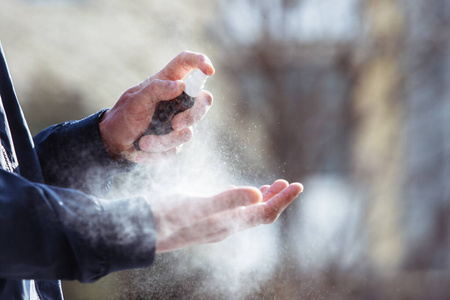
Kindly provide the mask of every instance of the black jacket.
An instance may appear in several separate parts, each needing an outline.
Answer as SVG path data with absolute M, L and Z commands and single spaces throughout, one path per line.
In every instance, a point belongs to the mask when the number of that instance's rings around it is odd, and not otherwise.
M 97 113 L 80 121 L 73 121 L 51 126 L 40 133 L 32 140 L 15 94 L 0 45 L 0 138 L 1 142 L 0 165 L 0 299 L 30 299 L 30 290 L 37 293 L 41 299 L 62 299 L 59 279 L 87 282 L 94 281 L 109 273 L 120 270 L 148 266 L 153 262 L 155 249 L 155 235 L 151 210 L 144 198 L 138 197 L 129 199 L 107 200 L 99 198 L 106 192 L 113 175 L 125 171 L 130 167 L 130 163 L 113 161 L 104 149 L 99 130 L 98 123 L 103 111 Z

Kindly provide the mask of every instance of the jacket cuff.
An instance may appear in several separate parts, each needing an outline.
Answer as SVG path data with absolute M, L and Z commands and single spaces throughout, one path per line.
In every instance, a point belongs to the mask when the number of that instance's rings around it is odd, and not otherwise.
M 100 133 L 99 124 L 103 114 L 109 109 L 104 109 L 86 118 L 79 121 L 72 121 L 66 130 L 66 134 L 72 135 L 79 144 L 91 150 L 92 159 L 96 166 L 102 168 L 102 170 L 112 176 L 117 174 L 131 171 L 137 164 L 125 159 L 115 160 L 107 153 Z M 81 132 L 85 133 L 87 134 L 78 134 Z
M 140 196 L 128 198 L 111 200 L 101 199 L 75 191 L 67 189 L 54 188 L 45 192 L 49 195 L 56 195 L 50 198 L 52 207 L 60 223 L 59 230 L 63 232 L 67 240 L 73 255 L 74 272 L 59 279 L 76 279 L 82 282 L 93 282 L 113 272 L 130 269 L 148 267 L 154 262 L 156 247 L 156 235 L 154 218 L 149 204 L 145 198 Z M 57 199 L 63 197 L 63 202 Z M 71 269 L 66 267 L 65 271 Z
M 109 268 L 105 270 L 107 274 L 118 271 L 136 268 L 142 268 L 150 266 L 154 261 L 156 246 L 156 235 L 154 227 L 154 220 L 152 212 L 148 203 L 144 197 L 137 197 L 132 199 L 100 200 L 103 207 L 103 216 L 105 224 L 109 224 L 111 220 L 115 220 L 114 224 L 115 228 L 106 230 L 106 235 L 102 237 L 104 240 L 103 245 L 109 253 Z
M 98 196 L 104 196 L 111 184 L 114 175 L 132 170 L 137 164 L 125 160 L 117 161 L 110 157 L 104 146 L 99 127 L 99 122 L 103 114 L 107 110 L 102 110 L 84 119 L 77 121 L 72 121 L 54 125 L 44 130 L 34 137 L 36 147 L 46 184 L 75 189 Z

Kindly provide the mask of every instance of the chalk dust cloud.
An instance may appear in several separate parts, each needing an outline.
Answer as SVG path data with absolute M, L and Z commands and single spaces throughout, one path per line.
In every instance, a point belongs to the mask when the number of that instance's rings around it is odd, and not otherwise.
M 337 299 L 446 299 L 450 295 L 449 284 L 449 199 L 450 149 L 448 140 L 450 124 L 449 80 L 450 76 L 448 26 L 450 8 L 446 0 L 377 0 L 320 0 L 276 1 L 228 0 L 175 2 L 168 6 L 165 1 L 96 1 L 4 0 L 0 13 L 0 33 L 18 93 L 34 133 L 53 122 L 81 117 L 105 106 L 112 106 L 121 93 L 163 67 L 170 59 L 184 49 L 207 53 L 218 72 L 206 84 L 215 97 L 215 102 L 207 117 L 195 130 L 195 136 L 175 160 L 136 170 L 129 179 L 118 177 L 112 198 L 138 191 L 154 198 L 165 193 L 214 194 L 232 184 L 262 185 L 280 177 L 304 183 L 305 191 L 276 224 L 247 231 L 216 245 L 205 245 L 158 256 L 153 268 L 114 274 L 92 285 L 65 284 L 66 299 Z M 41 107 L 58 109 L 50 114 Z

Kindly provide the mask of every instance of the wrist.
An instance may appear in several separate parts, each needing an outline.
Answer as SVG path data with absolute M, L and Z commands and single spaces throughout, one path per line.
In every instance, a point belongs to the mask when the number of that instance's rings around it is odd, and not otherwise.
M 125 159 L 122 153 L 119 149 L 121 149 L 115 143 L 113 138 L 110 133 L 112 132 L 110 124 L 111 116 L 111 110 L 107 108 L 104 112 L 99 115 L 99 129 L 102 141 L 105 149 L 109 156 L 113 159 L 117 161 L 121 161 Z

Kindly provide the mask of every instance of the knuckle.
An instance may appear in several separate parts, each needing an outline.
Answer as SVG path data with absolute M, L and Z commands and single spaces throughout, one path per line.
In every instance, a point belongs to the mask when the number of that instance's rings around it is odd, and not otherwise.
M 180 116 L 180 121 L 187 126 L 192 126 L 195 122 L 196 119 L 195 112 L 191 111 L 187 111 L 181 118 Z
M 177 131 L 175 136 L 174 134 L 174 138 L 173 142 L 177 144 L 177 145 L 188 142 L 193 136 L 193 132 L 191 128 L 185 128 L 178 132 Z
M 162 160 L 167 159 L 173 157 L 177 155 L 177 149 L 176 147 L 169 150 L 161 152 L 156 155 L 159 157 L 157 158 Z
M 265 219 L 265 224 L 271 224 L 275 222 L 277 220 L 278 216 L 278 214 L 274 211 L 269 212 L 271 213 L 266 214 Z
M 184 51 L 180 52 L 179 56 L 185 56 L 190 54 L 193 53 L 187 50 L 182 50 Z
M 199 62 L 203 63 L 208 61 L 209 60 L 206 55 L 200 53 L 196 53 L 197 58 Z
M 192 52 L 187 50 L 184 50 L 177 55 L 177 60 L 181 61 L 185 60 L 190 57 L 193 53 Z
M 204 97 L 206 105 L 209 106 L 211 106 L 213 103 L 213 95 L 209 92 L 205 92 L 205 97 Z
M 149 88 L 154 89 L 160 89 L 164 88 L 165 89 L 169 88 L 173 85 L 174 85 L 172 81 L 168 80 L 154 79 L 152 80 L 151 80 L 149 84 Z
M 142 91 L 148 91 L 146 92 L 152 93 L 158 90 L 159 90 L 161 84 L 161 80 L 157 79 L 154 79 L 148 82 L 150 83 L 147 84 L 147 88 Z
M 145 88 L 147 95 L 153 96 L 154 100 L 158 101 L 162 99 L 167 101 L 171 96 L 175 97 L 175 95 L 174 94 L 178 92 L 178 89 L 180 84 L 176 81 L 165 80 L 157 79 L 152 79 L 154 80 L 150 81 L 146 89 Z

